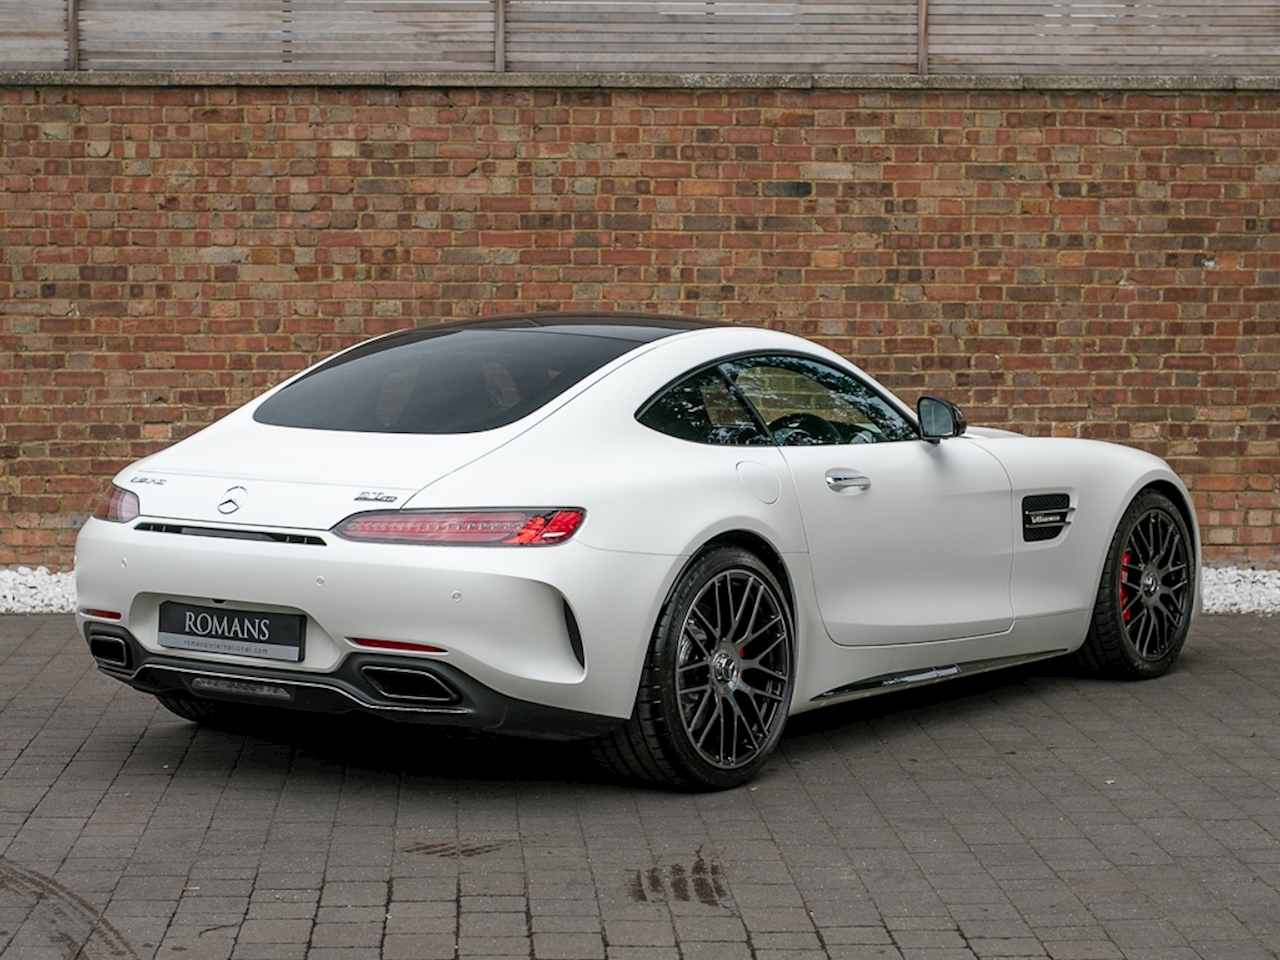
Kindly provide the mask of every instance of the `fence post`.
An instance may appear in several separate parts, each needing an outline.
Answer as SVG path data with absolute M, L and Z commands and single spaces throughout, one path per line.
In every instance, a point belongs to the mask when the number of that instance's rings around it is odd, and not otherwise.
M 79 47 L 78 16 L 79 0 L 67 0 L 67 71 L 79 71 Z
M 918 0 L 918 73 L 922 76 L 927 76 L 929 71 L 928 42 L 928 12 L 929 0 Z
M 495 6 L 494 62 L 494 69 L 496 73 L 505 73 L 505 28 L 506 0 L 494 0 Z

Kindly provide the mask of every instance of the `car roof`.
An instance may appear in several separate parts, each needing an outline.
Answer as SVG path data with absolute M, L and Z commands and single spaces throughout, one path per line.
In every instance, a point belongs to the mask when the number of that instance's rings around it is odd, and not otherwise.
M 537 313 L 477 318 L 418 327 L 400 333 L 407 334 L 430 332 L 442 333 L 465 329 L 514 330 L 535 330 L 633 341 L 638 344 L 651 342 L 680 333 L 707 328 L 733 326 L 724 323 L 653 314 L 600 311 L 579 313 Z

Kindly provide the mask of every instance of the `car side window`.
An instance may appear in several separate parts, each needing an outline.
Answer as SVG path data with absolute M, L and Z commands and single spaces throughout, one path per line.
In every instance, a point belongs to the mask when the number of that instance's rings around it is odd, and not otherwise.
M 782 355 L 743 358 L 725 362 L 721 368 L 767 424 L 775 442 L 780 445 L 825 445 L 880 442 L 916 439 L 920 436 L 914 425 L 867 385 L 852 375 L 807 358 Z
M 697 373 L 677 383 L 645 407 L 637 416 L 639 422 L 661 433 L 698 443 L 720 445 L 767 444 L 771 442 L 750 412 L 730 388 L 723 374 L 714 367 Z

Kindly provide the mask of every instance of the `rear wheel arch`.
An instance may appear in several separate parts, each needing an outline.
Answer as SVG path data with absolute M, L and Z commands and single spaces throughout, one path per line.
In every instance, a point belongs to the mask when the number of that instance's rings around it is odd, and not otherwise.
M 620 727 L 591 745 L 603 766 L 624 777 L 684 789 L 724 789 L 747 781 L 766 762 L 780 738 L 788 714 L 796 675 L 797 645 L 791 587 L 782 558 L 763 538 L 745 531 L 730 531 L 707 540 L 681 567 L 662 605 L 647 652 L 631 717 Z
M 736 546 L 756 556 L 769 570 L 781 587 L 791 616 L 793 631 L 797 626 L 799 618 L 796 608 L 796 599 L 790 571 L 781 555 L 769 541 L 757 533 L 742 529 L 720 533 L 709 540 L 694 552 L 685 567 L 692 565 L 701 556 L 721 546 Z M 679 575 L 674 582 L 679 582 Z

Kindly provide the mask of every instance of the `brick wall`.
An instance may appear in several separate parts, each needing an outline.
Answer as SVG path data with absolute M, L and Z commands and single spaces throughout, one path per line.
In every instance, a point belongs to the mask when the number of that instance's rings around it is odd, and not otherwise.
M 911 402 L 925 388 L 958 400 L 973 423 L 1129 443 L 1168 457 L 1195 493 L 1210 561 L 1276 565 L 1280 426 L 1274 422 L 1280 338 L 1280 94 L 1240 92 L 673 89 L 125 87 L 0 87 L 0 564 L 70 564 L 75 533 L 105 479 L 126 462 L 189 434 L 294 371 L 367 335 L 441 319 L 524 310 L 615 308 L 678 313 L 773 326 L 816 338 L 854 359 Z

